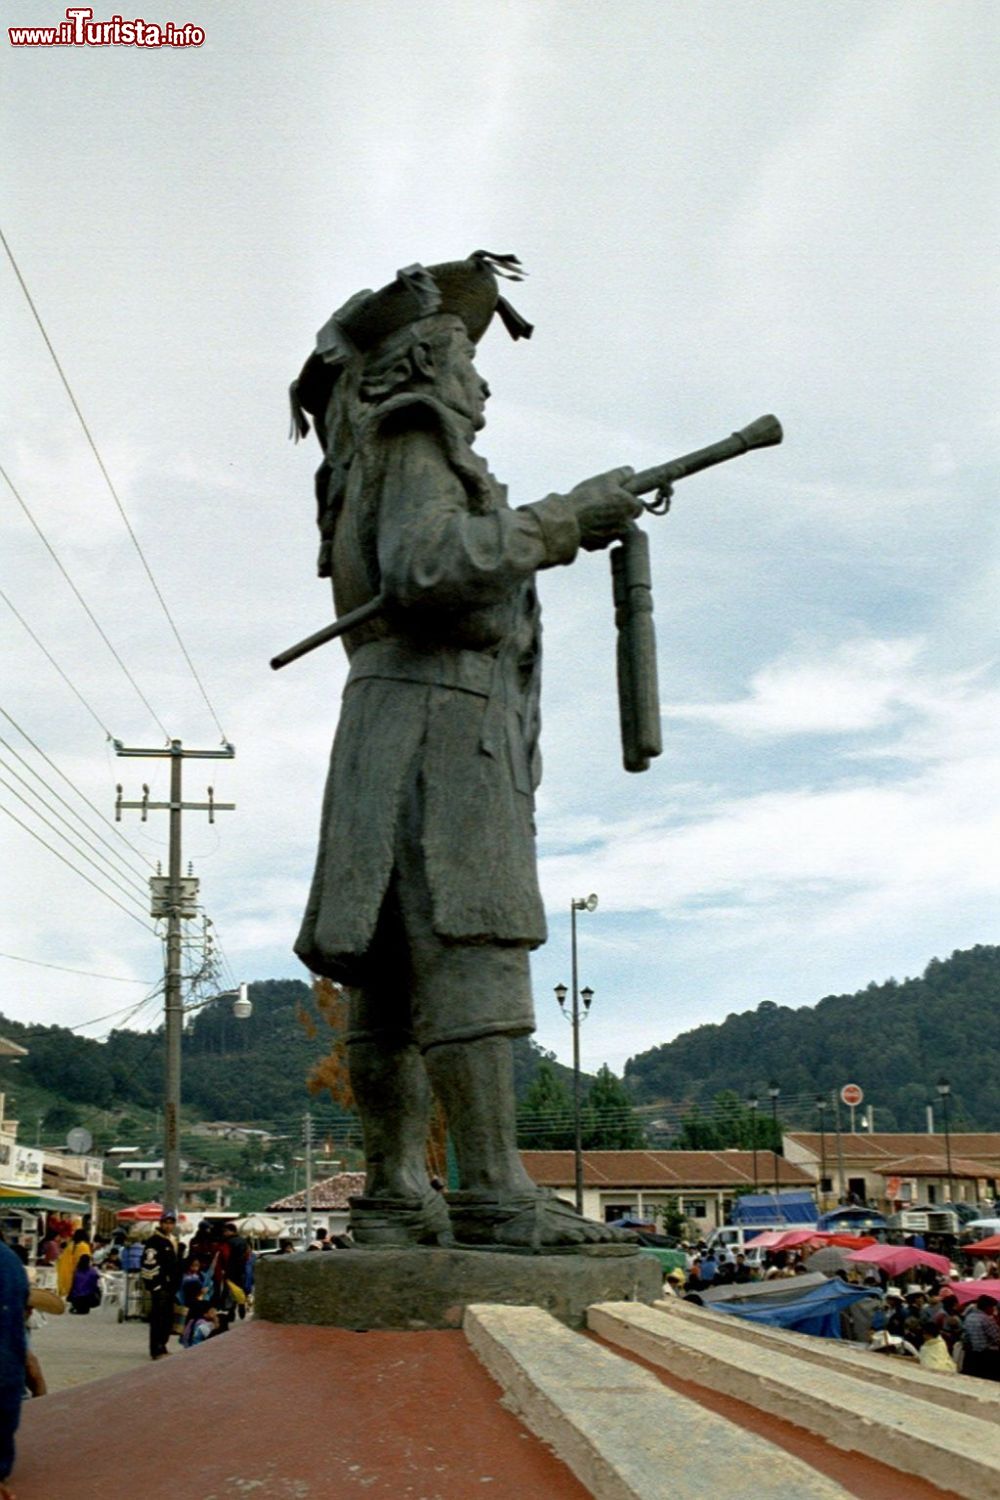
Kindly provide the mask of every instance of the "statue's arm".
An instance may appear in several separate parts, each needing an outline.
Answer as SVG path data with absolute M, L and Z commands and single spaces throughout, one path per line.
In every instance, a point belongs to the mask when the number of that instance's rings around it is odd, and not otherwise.
M 518 510 L 498 509 L 485 514 L 470 514 L 465 489 L 446 459 L 441 439 L 428 427 L 414 427 L 383 438 L 386 448 L 378 516 L 378 556 L 382 587 L 389 598 L 405 607 L 455 608 L 488 605 L 502 600 L 512 587 L 539 569 L 573 561 L 580 543 L 580 529 L 569 497 L 555 495 Z

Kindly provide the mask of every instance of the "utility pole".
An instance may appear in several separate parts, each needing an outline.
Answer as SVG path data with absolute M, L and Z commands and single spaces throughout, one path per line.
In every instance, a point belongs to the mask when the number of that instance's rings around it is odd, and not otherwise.
M 780 1093 L 780 1086 L 773 1080 L 768 1086 L 768 1092 L 771 1102 L 772 1124 L 772 1143 L 774 1178 L 775 1210 L 776 1218 L 780 1212 L 780 1197 L 778 1149 L 781 1139 L 777 1118 L 777 1100 Z
M 844 1202 L 846 1195 L 846 1187 L 841 1124 L 839 1092 L 833 1089 L 832 1094 L 836 1133 L 836 1139 L 840 1193 L 840 1203 Z
M 115 814 L 118 822 L 124 809 L 140 810 L 142 822 L 151 810 L 169 812 L 169 859 L 167 876 L 151 877 L 151 916 L 167 918 L 165 968 L 165 1048 L 163 1209 L 178 1211 L 180 1192 L 179 1125 L 182 1018 L 182 922 L 195 916 L 198 882 L 192 877 L 182 877 L 182 815 L 184 811 L 207 811 L 210 824 L 216 811 L 233 810 L 236 805 L 215 802 L 213 788 L 208 788 L 208 802 L 184 802 L 182 795 L 182 767 L 184 759 L 233 759 L 236 750 L 228 742 L 219 750 L 184 750 L 181 740 L 171 739 L 167 748 L 127 748 L 119 741 L 114 742 L 118 757 L 170 759 L 170 790 L 168 802 L 150 802 L 148 785 L 144 784 L 142 801 L 123 802 L 122 785 L 118 784 Z
M 756 1123 L 759 1104 L 759 1096 L 754 1092 L 748 1098 L 747 1102 L 750 1113 L 752 1149 L 754 1193 L 757 1194 L 759 1190 L 757 1147 L 757 1128 Z
M 313 1140 L 311 1111 L 306 1111 L 304 1121 L 305 1159 L 305 1228 L 307 1245 L 312 1243 L 314 1237 L 312 1207 L 312 1152 Z
M 944 1115 L 944 1125 L 947 1165 L 948 1203 L 951 1204 L 953 1197 L 952 1165 L 948 1105 L 951 1089 L 950 1083 L 943 1076 L 938 1082 L 937 1091 L 942 1103 Z
M 820 1173 L 818 1199 L 821 1214 L 825 1211 L 824 1204 L 824 1193 L 823 1184 L 826 1178 L 825 1122 L 825 1110 L 827 1101 L 822 1094 L 816 1097 L 816 1109 L 819 1117 L 820 1135 Z
M 578 1214 L 583 1214 L 583 1169 L 581 1103 L 580 1023 L 589 1013 L 594 993 L 590 988 L 578 989 L 577 933 L 576 911 L 594 911 L 598 904 L 598 896 L 592 894 L 585 898 L 573 898 L 570 904 L 571 926 L 571 952 L 572 1008 L 569 1018 L 573 1032 L 573 1098 L 575 1207 Z M 566 987 L 560 984 L 554 987 L 558 1003 L 563 1010 L 567 994 Z M 580 1013 L 581 999 L 583 1003 L 583 1017 Z

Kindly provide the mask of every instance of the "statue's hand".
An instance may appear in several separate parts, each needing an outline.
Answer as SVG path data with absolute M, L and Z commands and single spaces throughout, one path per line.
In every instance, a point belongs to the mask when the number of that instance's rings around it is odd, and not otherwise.
M 622 536 L 628 525 L 644 512 L 639 498 L 623 487 L 623 482 L 634 474 L 632 467 L 624 466 L 587 480 L 575 487 L 566 497 L 572 505 L 581 536 L 581 546 L 587 550 L 600 550 Z

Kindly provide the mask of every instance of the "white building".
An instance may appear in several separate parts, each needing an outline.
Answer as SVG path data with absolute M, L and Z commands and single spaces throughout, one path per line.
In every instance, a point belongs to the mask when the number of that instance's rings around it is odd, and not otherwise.
M 811 1187 L 811 1179 L 805 1170 L 764 1149 L 754 1152 L 730 1149 L 715 1151 L 633 1150 L 583 1151 L 583 1210 L 585 1217 L 608 1223 L 626 1216 L 653 1222 L 666 1206 L 677 1209 L 686 1217 L 694 1235 L 703 1236 L 726 1221 L 737 1194 L 767 1190 L 777 1184 L 780 1189 Z M 555 1189 L 563 1197 L 573 1198 L 576 1160 L 572 1151 L 528 1151 L 520 1152 L 527 1173 L 537 1184 Z
M 787 1132 L 782 1139 L 787 1159 L 809 1174 L 827 1208 L 848 1195 L 891 1213 L 918 1203 L 932 1206 L 949 1201 L 974 1205 L 993 1202 L 1000 1186 L 1000 1132 L 934 1134 L 924 1133 L 858 1133 L 826 1131 L 822 1136 L 819 1132 Z M 951 1186 L 949 1194 L 949 1161 Z

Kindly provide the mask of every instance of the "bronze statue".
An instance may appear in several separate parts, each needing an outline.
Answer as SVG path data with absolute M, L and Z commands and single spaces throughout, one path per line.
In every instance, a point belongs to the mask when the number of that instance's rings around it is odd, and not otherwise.
M 511 1041 L 534 1031 L 528 954 L 547 937 L 536 872 L 533 795 L 539 780 L 540 635 L 534 573 L 620 541 L 612 554 L 624 764 L 642 771 L 661 750 L 646 536 L 633 524 L 643 509 L 663 513 L 676 479 L 781 438 L 779 424 L 767 417 L 718 444 L 638 475 L 623 467 L 515 510 L 472 446 L 490 392 L 472 364 L 477 345 L 497 313 L 514 339 L 533 331 L 499 293 L 497 275 L 521 280 L 518 259 L 479 251 L 463 261 L 401 270 L 393 284 L 353 296 L 327 323 L 291 392 L 296 432 L 304 437 L 311 414 L 325 456 L 316 478 L 321 576 L 332 577 L 337 621 L 272 660 L 276 668 L 340 634 L 351 661 L 325 795 L 317 867 L 296 951 L 311 971 L 342 983 L 349 992 L 348 1066 L 365 1136 L 366 1196 L 352 1201 L 351 1228 L 359 1245 L 451 1244 L 545 1251 L 585 1248 L 624 1238 L 532 1184 L 517 1152 Z M 424 1153 L 433 1090 L 443 1105 L 458 1161 L 460 1188 L 445 1200 L 429 1185 Z M 652 489 L 658 498 L 645 508 L 636 496 Z
M 350 665 L 324 802 L 317 869 L 296 951 L 311 971 L 344 983 L 350 994 L 349 1066 L 364 1132 L 367 1172 L 366 1195 L 352 1203 L 351 1226 L 358 1244 L 450 1243 L 548 1249 L 616 1239 L 617 1232 L 587 1220 L 530 1181 L 517 1152 L 511 1040 L 534 1031 L 528 953 L 547 936 L 534 859 L 533 793 L 538 781 L 539 619 L 534 574 L 614 541 L 642 510 L 621 469 L 515 510 L 472 446 L 489 392 L 472 363 L 476 347 L 497 311 L 515 338 L 532 332 L 499 294 L 496 273 L 517 276 L 517 260 L 478 252 L 464 261 L 404 271 L 382 291 L 358 293 L 328 322 L 292 393 L 299 433 L 311 413 L 325 457 L 317 476 L 321 573 L 331 577 L 338 616 L 381 596 L 381 609 L 344 636 Z M 432 1089 L 442 1102 L 457 1156 L 461 1190 L 444 1199 L 427 1180 L 425 1148 Z

